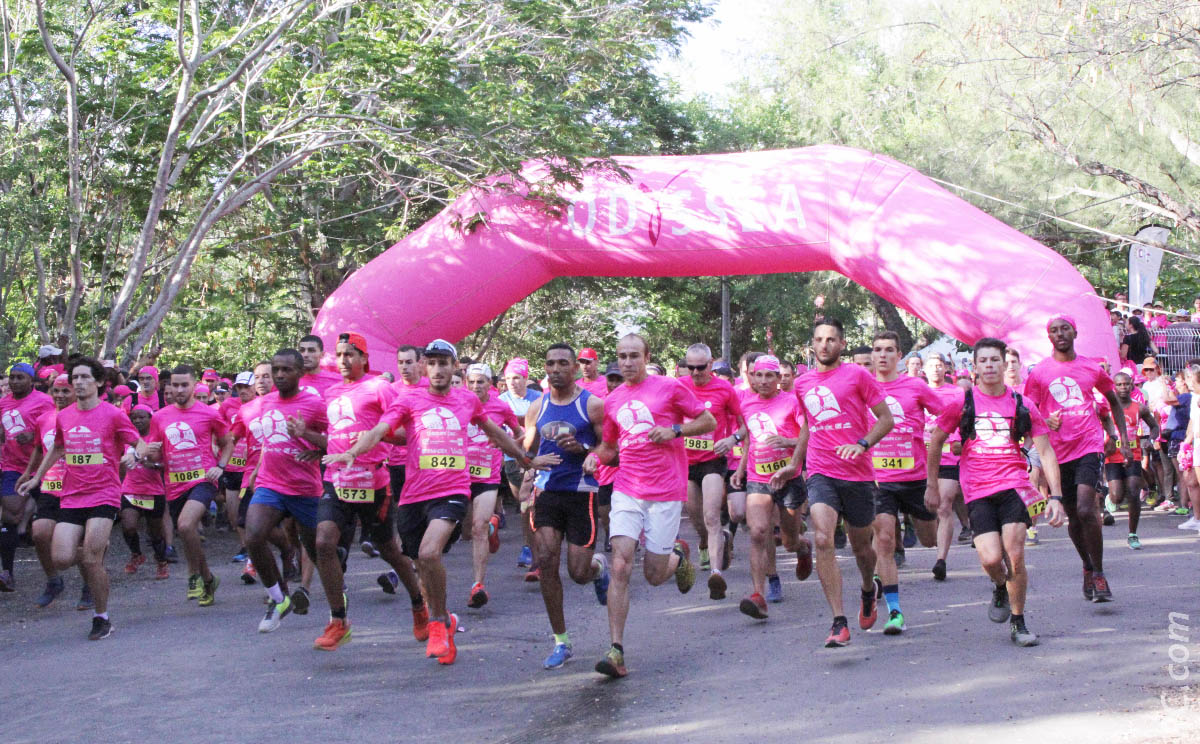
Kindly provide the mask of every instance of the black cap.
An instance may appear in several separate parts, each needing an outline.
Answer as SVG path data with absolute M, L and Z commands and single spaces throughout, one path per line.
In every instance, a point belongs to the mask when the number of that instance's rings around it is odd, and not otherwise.
M 226 383 L 222 382 L 215 386 L 214 392 L 219 392 L 230 393 L 230 388 Z
M 732 376 L 732 367 L 726 362 L 722 361 L 714 364 L 711 371 L 715 374 L 719 374 L 724 373 Z
M 448 342 L 442 339 L 435 339 L 426 346 L 423 352 L 424 356 L 449 356 L 457 360 L 457 353 L 455 347 Z
M 610 362 L 607 366 L 604 373 L 606 377 L 612 376 L 623 377 L 623 375 L 620 371 L 618 364 L 615 362 Z

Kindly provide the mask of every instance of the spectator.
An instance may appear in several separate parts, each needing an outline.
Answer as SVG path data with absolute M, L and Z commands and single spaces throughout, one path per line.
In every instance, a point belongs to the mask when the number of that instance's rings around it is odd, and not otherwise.
M 1120 357 L 1123 362 L 1122 366 L 1130 366 L 1123 363 L 1130 362 L 1135 364 L 1146 358 L 1149 352 L 1158 353 L 1149 333 L 1141 319 L 1135 315 L 1128 319 L 1127 326 L 1128 334 L 1121 340 Z

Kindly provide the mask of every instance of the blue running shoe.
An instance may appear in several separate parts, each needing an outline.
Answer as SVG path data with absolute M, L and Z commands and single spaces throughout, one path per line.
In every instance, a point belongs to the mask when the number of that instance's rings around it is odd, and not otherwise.
M 523 546 L 518 561 L 518 567 L 531 567 L 533 558 L 531 550 L 529 546 Z
M 543 664 L 544 669 L 549 670 L 560 668 L 573 656 L 572 648 L 569 644 L 561 643 L 557 643 L 552 652 L 545 660 Z
M 593 560 L 599 563 L 601 568 L 597 577 L 593 582 L 594 587 L 598 602 L 602 606 L 607 606 L 608 591 L 610 583 L 610 573 L 606 556 L 598 554 L 593 557 Z
M 243 547 L 241 547 L 238 553 L 233 556 L 232 562 L 237 563 L 243 563 L 247 560 L 248 556 L 246 549 Z
M 768 583 L 766 600 L 771 603 L 779 603 L 783 601 L 783 596 L 781 583 L 778 575 L 768 577 Z

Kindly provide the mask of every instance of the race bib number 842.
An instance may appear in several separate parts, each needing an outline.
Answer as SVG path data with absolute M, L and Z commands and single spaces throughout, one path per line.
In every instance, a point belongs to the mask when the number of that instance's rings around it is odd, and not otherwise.
M 419 459 L 418 465 L 420 469 L 445 470 L 464 470 L 466 467 L 466 460 L 465 456 L 457 455 L 421 455 Z

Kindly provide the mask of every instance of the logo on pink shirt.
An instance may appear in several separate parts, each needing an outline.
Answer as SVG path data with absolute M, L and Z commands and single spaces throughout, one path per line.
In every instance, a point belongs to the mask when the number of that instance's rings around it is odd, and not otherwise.
M 2 423 L 7 436 L 14 436 L 24 432 L 27 428 L 23 418 L 18 410 L 11 410 L 3 414 Z
M 748 428 L 756 440 L 764 439 L 769 436 L 778 434 L 778 430 L 775 424 L 767 413 L 763 412 L 756 412 L 749 417 L 746 422 Z
M 327 416 L 331 430 L 340 430 L 353 425 L 357 422 L 352 403 L 348 396 L 343 395 L 337 397 L 328 404 L 327 409 Z
M 173 449 L 182 451 L 192 449 L 198 446 L 197 440 L 193 430 L 186 422 L 173 422 L 167 426 L 164 433 Z
M 631 437 L 647 433 L 655 426 L 653 416 L 645 404 L 638 400 L 630 400 L 622 405 L 618 410 L 616 418 L 619 425 Z
M 1068 376 L 1061 376 L 1053 380 L 1048 387 L 1050 393 L 1063 408 L 1074 408 L 1084 404 L 1084 398 L 1080 387 L 1074 379 Z
M 456 415 L 448 409 L 441 406 L 439 406 L 426 410 L 421 416 L 421 423 L 425 429 L 436 430 L 461 430 L 461 425 Z
M 1007 419 L 998 412 L 987 411 L 978 413 L 976 417 L 975 428 L 976 437 L 980 445 L 986 447 L 1004 448 L 1012 444 L 1010 427 Z
M 279 411 L 272 409 L 267 411 L 261 416 L 250 422 L 250 427 L 256 439 L 263 444 L 276 444 L 289 442 L 292 437 L 288 434 L 285 417 Z
M 804 402 L 806 407 L 816 422 L 820 423 L 839 416 L 842 412 L 838 401 L 830 389 L 824 386 L 816 386 L 805 394 Z

